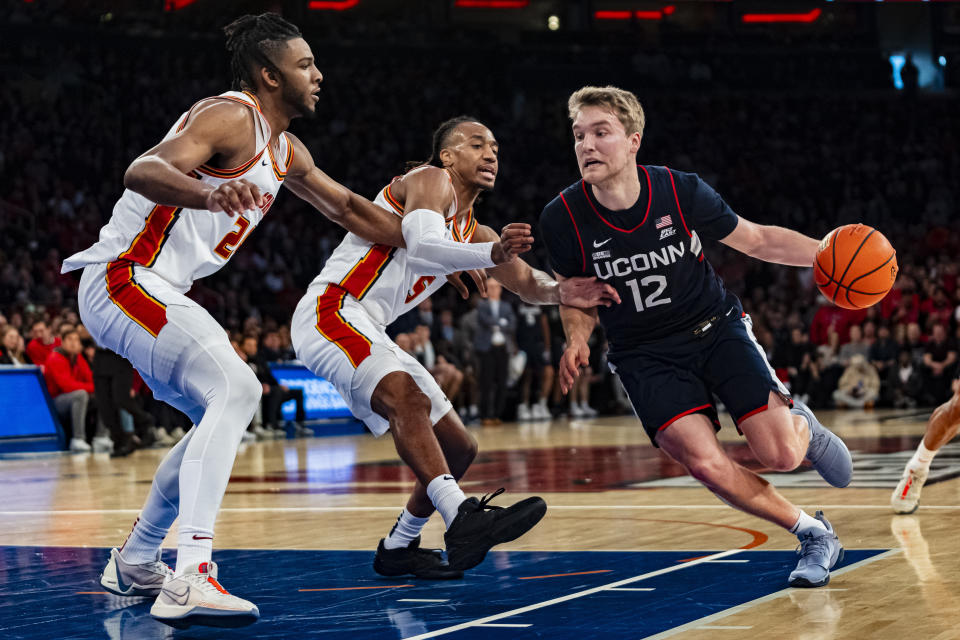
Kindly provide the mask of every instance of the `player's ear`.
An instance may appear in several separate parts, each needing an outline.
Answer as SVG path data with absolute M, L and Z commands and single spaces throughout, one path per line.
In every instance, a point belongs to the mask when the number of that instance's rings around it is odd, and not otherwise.
M 636 154 L 638 151 L 641 145 L 642 136 L 638 131 L 630 135 L 630 149 L 631 153 Z
M 448 148 L 445 148 L 440 151 L 439 156 L 440 161 L 442 166 L 445 167 L 452 165 L 454 161 L 454 154 L 452 150 Z
M 264 86 L 270 88 L 278 88 L 280 84 L 280 76 L 277 70 L 268 68 L 264 66 L 265 67 L 260 67 L 260 78 Z

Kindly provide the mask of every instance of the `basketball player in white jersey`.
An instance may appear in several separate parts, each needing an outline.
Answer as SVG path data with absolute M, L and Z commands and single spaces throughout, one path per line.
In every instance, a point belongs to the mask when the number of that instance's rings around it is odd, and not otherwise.
M 179 118 L 162 142 L 135 160 L 125 172 L 125 190 L 95 245 L 65 260 L 63 271 L 83 268 L 78 299 L 82 320 L 98 343 L 129 359 L 157 396 L 190 416 L 196 425 L 162 460 L 141 513 L 122 549 L 113 549 L 100 581 L 104 588 L 119 595 L 158 596 L 150 612 L 160 621 L 183 628 L 190 625 L 239 626 L 254 622 L 260 616 L 256 605 L 229 594 L 217 581 L 217 566 L 211 560 L 214 524 L 241 437 L 260 401 L 261 385 L 232 349 L 225 332 L 206 311 L 185 296 L 194 280 L 220 270 L 268 212 L 281 185 L 285 185 L 332 220 L 374 242 L 403 245 L 398 218 L 347 190 L 318 170 L 303 143 L 285 131 L 293 117 L 313 115 L 322 78 L 309 47 L 296 27 L 274 14 L 241 17 L 226 28 L 236 90 L 199 102 Z M 179 515 L 177 567 L 173 573 L 160 559 L 161 542 Z M 468 269 L 507 259 L 499 242 L 459 263 Z M 462 252 L 463 245 L 448 240 L 453 252 Z
M 348 233 L 311 285 L 294 314 L 290 332 L 298 358 L 320 376 L 332 382 L 355 413 L 377 437 L 390 430 L 399 455 L 417 475 L 417 485 L 389 535 L 380 542 L 374 562 L 376 572 L 390 576 L 410 574 L 426 578 L 454 578 L 481 562 L 492 546 L 515 539 L 534 526 L 544 515 L 547 507 L 540 497 L 532 497 L 506 508 L 489 506 L 489 499 L 467 498 L 457 484 L 475 457 L 478 446 L 427 369 L 388 338 L 384 327 L 444 285 L 443 275 L 466 267 L 452 254 L 437 252 L 427 261 L 414 253 L 418 246 L 445 237 L 472 247 L 484 247 L 499 238 L 493 230 L 477 223 L 472 207 L 480 193 L 494 187 L 498 169 L 498 143 L 489 129 L 474 119 L 463 115 L 443 123 L 435 133 L 432 160 L 398 178 L 380 192 L 374 202 L 401 220 L 406 249 L 393 248 Z M 561 300 L 557 282 L 518 258 L 496 265 L 486 264 L 491 275 L 530 304 L 558 304 Z M 564 303 L 584 307 L 611 302 L 614 289 L 592 278 L 584 278 Z M 447 526 L 445 537 L 448 564 L 437 551 L 420 549 L 420 531 L 436 508 Z M 513 229 L 529 230 L 529 225 L 507 225 L 503 238 Z M 525 239 L 517 253 L 530 249 Z M 485 384 L 502 384 L 506 381 L 481 381 Z

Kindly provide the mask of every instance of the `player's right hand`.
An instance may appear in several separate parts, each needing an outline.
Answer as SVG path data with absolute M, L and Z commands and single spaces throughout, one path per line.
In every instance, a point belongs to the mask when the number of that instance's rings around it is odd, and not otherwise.
M 531 225 L 524 223 L 511 223 L 502 228 L 500 242 L 493 245 L 491 257 L 495 264 L 499 265 L 510 261 L 519 254 L 529 251 L 532 247 L 534 239 L 531 233 Z
M 565 394 L 569 392 L 575 381 L 579 376 L 581 367 L 585 367 L 589 365 L 589 348 L 585 341 L 577 341 L 568 345 L 561 358 L 559 367 L 560 383 L 561 390 Z
M 487 278 L 486 271 L 482 269 L 476 270 L 471 270 L 465 270 L 474 282 L 481 297 L 487 298 L 486 282 Z M 469 298 L 469 290 L 466 285 L 461 279 L 462 270 L 446 275 L 447 280 L 458 292 L 464 300 Z
M 248 180 L 242 178 L 221 184 L 207 195 L 206 208 L 212 212 L 222 211 L 231 216 L 256 208 L 262 207 L 264 203 L 263 198 L 258 187 Z

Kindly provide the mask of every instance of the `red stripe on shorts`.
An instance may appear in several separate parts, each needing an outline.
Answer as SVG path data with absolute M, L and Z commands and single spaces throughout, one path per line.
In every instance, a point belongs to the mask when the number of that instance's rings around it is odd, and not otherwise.
M 328 284 L 322 295 L 318 296 L 316 311 L 317 321 L 315 327 L 324 338 L 333 343 L 344 352 L 354 369 L 371 354 L 371 341 L 346 320 L 340 313 L 343 306 L 343 301 L 348 294 L 346 290 L 334 284 Z
M 118 260 L 108 264 L 106 275 L 107 294 L 111 301 L 119 307 L 122 312 L 156 338 L 167 322 L 165 305 L 146 291 L 134 278 L 134 263 L 126 260 Z

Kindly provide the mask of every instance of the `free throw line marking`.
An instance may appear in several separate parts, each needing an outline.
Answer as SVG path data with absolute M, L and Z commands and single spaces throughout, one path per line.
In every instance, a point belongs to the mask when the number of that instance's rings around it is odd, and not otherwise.
M 703 557 L 684 564 L 675 565 L 607 584 L 577 592 L 560 597 L 526 606 L 426 633 L 406 638 L 405 640 L 423 640 L 451 633 L 468 628 L 483 625 L 513 616 L 608 590 L 615 587 L 619 587 L 683 569 L 717 559 L 740 553 L 743 549 L 732 549 Z

